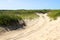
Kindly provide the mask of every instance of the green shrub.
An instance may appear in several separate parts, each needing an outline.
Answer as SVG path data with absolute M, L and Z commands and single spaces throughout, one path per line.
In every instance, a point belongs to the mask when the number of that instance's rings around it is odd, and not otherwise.
M 0 26 L 8 26 L 12 24 L 12 23 L 17 21 L 18 19 L 18 17 L 14 15 L 2 14 L 0 14 Z
M 48 16 L 53 19 L 57 19 L 58 16 L 59 18 L 60 14 L 60 10 L 52 10 L 52 11 L 48 13 Z

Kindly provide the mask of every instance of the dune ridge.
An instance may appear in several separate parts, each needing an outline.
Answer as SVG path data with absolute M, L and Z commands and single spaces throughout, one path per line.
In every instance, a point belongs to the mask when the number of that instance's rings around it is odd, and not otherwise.
M 12 31 L 6 33 L 0 36 L 0 40 L 60 40 L 60 18 L 59 16 L 57 20 L 54 20 L 50 21 L 50 19 L 47 15 L 47 13 L 45 14 L 40 13 L 36 13 L 38 16 L 39 14 L 39 17 L 32 20 L 25 20 L 25 21 L 27 25 L 25 29 L 24 30 L 20 30 Z

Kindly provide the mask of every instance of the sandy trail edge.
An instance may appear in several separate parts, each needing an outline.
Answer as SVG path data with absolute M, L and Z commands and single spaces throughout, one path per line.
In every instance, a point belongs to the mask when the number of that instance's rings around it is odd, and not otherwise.
M 54 21 L 55 20 L 51 21 L 50 20 L 48 16 L 47 18 L 47 14 L 38 14 L 38 13 L 36 14 L 40 16 L 40 17 L 33 20 L 27 22 L 27 26 L 26 29 L 22 30 L 19 30 L 5 33 L 5 34 L 0 36 L 0 40 L 60 40 L 60 24 L 59 26 L 60 22 L 60 18 L 58 18 L 58 19 Z

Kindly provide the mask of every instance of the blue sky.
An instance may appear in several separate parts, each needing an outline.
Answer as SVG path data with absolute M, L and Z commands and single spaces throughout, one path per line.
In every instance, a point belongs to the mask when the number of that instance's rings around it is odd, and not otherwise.
M 0 0 L 0 9 L 60 9 L 60 0 Z

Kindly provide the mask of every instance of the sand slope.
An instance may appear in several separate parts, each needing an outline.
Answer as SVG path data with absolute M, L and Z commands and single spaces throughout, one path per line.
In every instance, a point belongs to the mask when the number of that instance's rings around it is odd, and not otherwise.
M 55 20 L 50 21 L 49 17 L 47 17 L 47 14 L 38 14 L 37 12 L 37 15 L 41 16 L 38 18 L 32 19 L 34 20 L 27 20 L 29 21 L 24 20 L 26 21 L 27 24 L 27 25 L 26 29 L 22 30 L 18 30 L 10 32 L 8 32 L 0 36 L 0 40 L 60 40 L 60 18 L 58 18 L 58 19 L 54 21 Z

